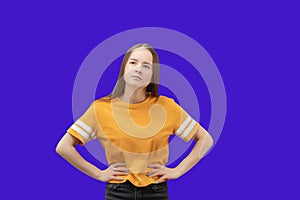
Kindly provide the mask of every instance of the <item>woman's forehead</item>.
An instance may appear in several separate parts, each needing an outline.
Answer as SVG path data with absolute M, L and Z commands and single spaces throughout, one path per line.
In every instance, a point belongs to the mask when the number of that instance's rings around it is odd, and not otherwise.
M 129 58 L 129 59 L 133 59 L 137 60 L 141 62 L 145 62 L 152 63 L 153 58 L 151 52 L 147 49 L 143 48 L 139 48 L 134 50 L 133 50 Z

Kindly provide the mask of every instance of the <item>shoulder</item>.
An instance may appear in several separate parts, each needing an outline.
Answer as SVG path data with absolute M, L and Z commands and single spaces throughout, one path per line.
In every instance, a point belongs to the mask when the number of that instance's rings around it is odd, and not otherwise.
M 157 98 L 156 102 L 160 104 L 167 105 L 171 106 L 174 105 L 175 102 L 174 99 L 163 95 L 161 95 Z
M 109 97 L 108 99 L 105 95 L 105 97 L 103 97 L 93 100 L 89 105 L 89 110 L 97 110 L 101 107 L 105 107 L 105 106 L 109 105 L 112 100 L 111 101 Z
M 160 102 L 161 101 L 173 101 L 173 99 L 167 96 L 161 95 L 159 97 Z
M 102 97 L 101 97 L 97 99 L 94 100 L 93 103 L 94 104 L 96 105 L 97 104 L 109 103 L 115 100 L 116 99 L 111 99 L 110 95 Z

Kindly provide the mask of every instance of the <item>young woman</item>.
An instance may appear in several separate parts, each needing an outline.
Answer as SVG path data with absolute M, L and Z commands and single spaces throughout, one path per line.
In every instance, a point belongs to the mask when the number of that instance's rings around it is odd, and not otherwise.
M 193 119 L 172 99 L 158 94 L 159 70 L 159 60 L 156 52 L 149 44 L 137 44 L 127 51 L 123 59 L 117 83 L 112 93 L 108 96 L 95 100 L 84 114 L 69 128 L 56 147 L 56 152 L 78 169 L 84 173 L 100 181 L 107 182 L 105 200 L 112 200 L 139 199 L 152 200 L 157 199 L 161 200 L 168 199 L 168 193 L 167 180 L 175 179 L 181 176 L 194 166 L 204 155 L 213 144 L 213 140 L 206 130 L 197 122 Z M 176 134 L 186 142 L 193 138 L 196 142 L 190 154 L 175 168 L 169 168 L 165 166 L 168 160 L 168 139 L 171 134 Z M 109 167 L 104 170 L 99 169 L 84 159 L 75 149 L 76 144 L 84 145 L 92 139 L 98 139 L 105 150 Z

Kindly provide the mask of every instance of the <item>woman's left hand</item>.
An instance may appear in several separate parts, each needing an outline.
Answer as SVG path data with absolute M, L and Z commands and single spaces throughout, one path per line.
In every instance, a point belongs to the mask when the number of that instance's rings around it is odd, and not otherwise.
M 161 182 L 161 181 L 166 179 L 167 180 L 176 179 L 180 177 L 181 175 L 177 169 L 175 168 L 169 168 L 163 165 L 159 164 L 148 164 L 147 167 L 149 168 L 153 168 L 153 170 L 147 173 L 147 176 L 150 177 L 159 176 L 160 178 L 156 181 L 157 183 Z

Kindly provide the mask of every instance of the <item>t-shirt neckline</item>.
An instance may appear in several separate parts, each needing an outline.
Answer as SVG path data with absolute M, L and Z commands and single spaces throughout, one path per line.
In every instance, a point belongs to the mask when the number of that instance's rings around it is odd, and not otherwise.
M 132 107 L 134 107 L 142 105 L 146 103 L 150 100 L 151 97 L 149 96 L 147 96 L 146 99 L 140 102 L 136 103 L 129 103 L 122 100 L 118 97 L 116 97 L 117 101 L 122 104 L 125 105 Z

